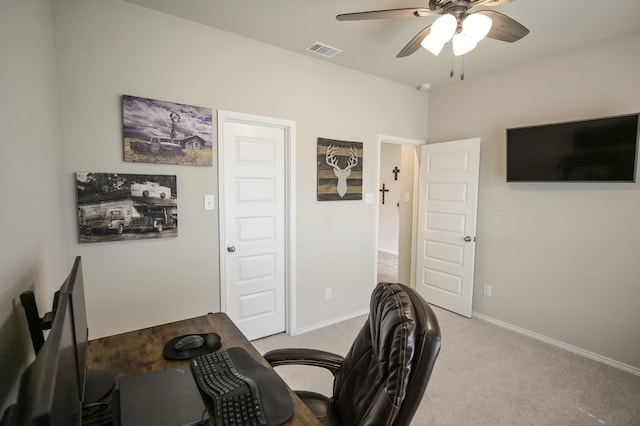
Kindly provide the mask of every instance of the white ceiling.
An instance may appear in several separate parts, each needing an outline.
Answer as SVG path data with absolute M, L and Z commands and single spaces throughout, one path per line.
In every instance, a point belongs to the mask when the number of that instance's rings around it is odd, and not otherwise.
M 428 82 L 434 87 L 446 84 L 459 83 L 462 59 L 453 57 L 449 44 L 437 58 L 422 48 L 406 58 L 396 58 L 397 53 L 421 30 L 432 23 L 438 15 L 432 17 L 359 21 L 336 21 L 336 14 L 376 10 L 415 7 L 428 7 L 428 0 L 170 0 L 126 0 L 133 3 L 256 40 L 301 54 L 310 56 L 414 87 Z M 491 8 L 516 20 L 531 31 L 528 35 L 514 44 L 488 39 L 481 42 L 476 49 L 464 57 L 465 80 L 518 64 L 522 64 L 570 49 L 591 44 L 606 39 L 640 31 L 640 0 L 515 0 L 510 3 Z M 321 42 L 342 50 L 340 54 L 328 59 L 306 52 L 306 48 L 314 42 Z M 456 74 L 453 79 L 449 75 L 453 64 Z M 628 52 L 637 56 L 640 52 Z

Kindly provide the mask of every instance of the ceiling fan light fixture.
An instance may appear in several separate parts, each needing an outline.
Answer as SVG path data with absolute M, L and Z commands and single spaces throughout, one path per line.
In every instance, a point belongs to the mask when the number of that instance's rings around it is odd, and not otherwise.
M 477 41 L 468 36 L 464 32 L 460 32 L 454 36 L 452 42 L 453 48 L 453 52 L 455 56 L 460 56 L 465 54 L 469 52 L 474 49 L 477 45 Z
M 421 45 L 435 56 L 438 56 L 441 52 L 443 48 L 445 43 L 439 40 L 430 34 L 425 37 L 421 43 Z
M 479 42 L 487 36 L 492 27 L 492 21 L 490 17 L 479 13 L 475 13 L 466 17 L 462 24 L 462 29 L 464 34 L 477 42 Z
M 441 43 L 444 44 L 448 42 L 454 35 L 457 29 L 457 18 L 450 14 L 444 14 L 437 19 L 432 25 L 430 30 L 430 34 Z

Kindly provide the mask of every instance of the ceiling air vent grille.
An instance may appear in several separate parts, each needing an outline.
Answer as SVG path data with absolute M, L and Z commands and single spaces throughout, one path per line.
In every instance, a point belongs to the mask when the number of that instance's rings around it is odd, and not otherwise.
M 306 51 L 328 58 L 330 58 L 342 52 L 342 50 L 333 47 L 319 42 L 316 42 L 306 48 Z

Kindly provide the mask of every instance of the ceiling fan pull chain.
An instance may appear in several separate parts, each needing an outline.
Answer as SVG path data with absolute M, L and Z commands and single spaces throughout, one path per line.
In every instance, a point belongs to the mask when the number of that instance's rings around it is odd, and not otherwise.
M 464 54 L 462 57 L 462 63 L 461 74 L 460 79 L 463 80 L 464 80 Z
M 451 67 L 450 74 L 450 78 L 453 78 L 454 76 L 454 57 L 452 54 Z

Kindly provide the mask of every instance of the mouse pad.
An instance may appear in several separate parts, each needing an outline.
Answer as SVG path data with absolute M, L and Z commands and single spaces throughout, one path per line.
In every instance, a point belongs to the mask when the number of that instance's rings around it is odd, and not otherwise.
M 209 417 L 203 400 L 192 374 L 187 366 L 182 366 L 120 378 L 119 385 L 120 422 L 121 426 L 140 426 L 144 425 L 163 426 L 187 426 L 202 425 Z
M 165 344 L 163 352 L 163 356 L 167 359 L 174 360 L 181 360 L 188 359 L 211 352 L 218 350 L 221 346 L 220 337 L 217 333 L 190 333 L 190 334 L 178 336 L 172 339 Z M 205 343 L 201 347 L 184 351 L 178 351 L 174 348 L 176 343 L 183 338 L 191 335 L 198 335 L 205 339 Z M 211 334 L 214 335 L 215 339 L 213 346 L 205 344 L 207 340 L 206 337 Z

